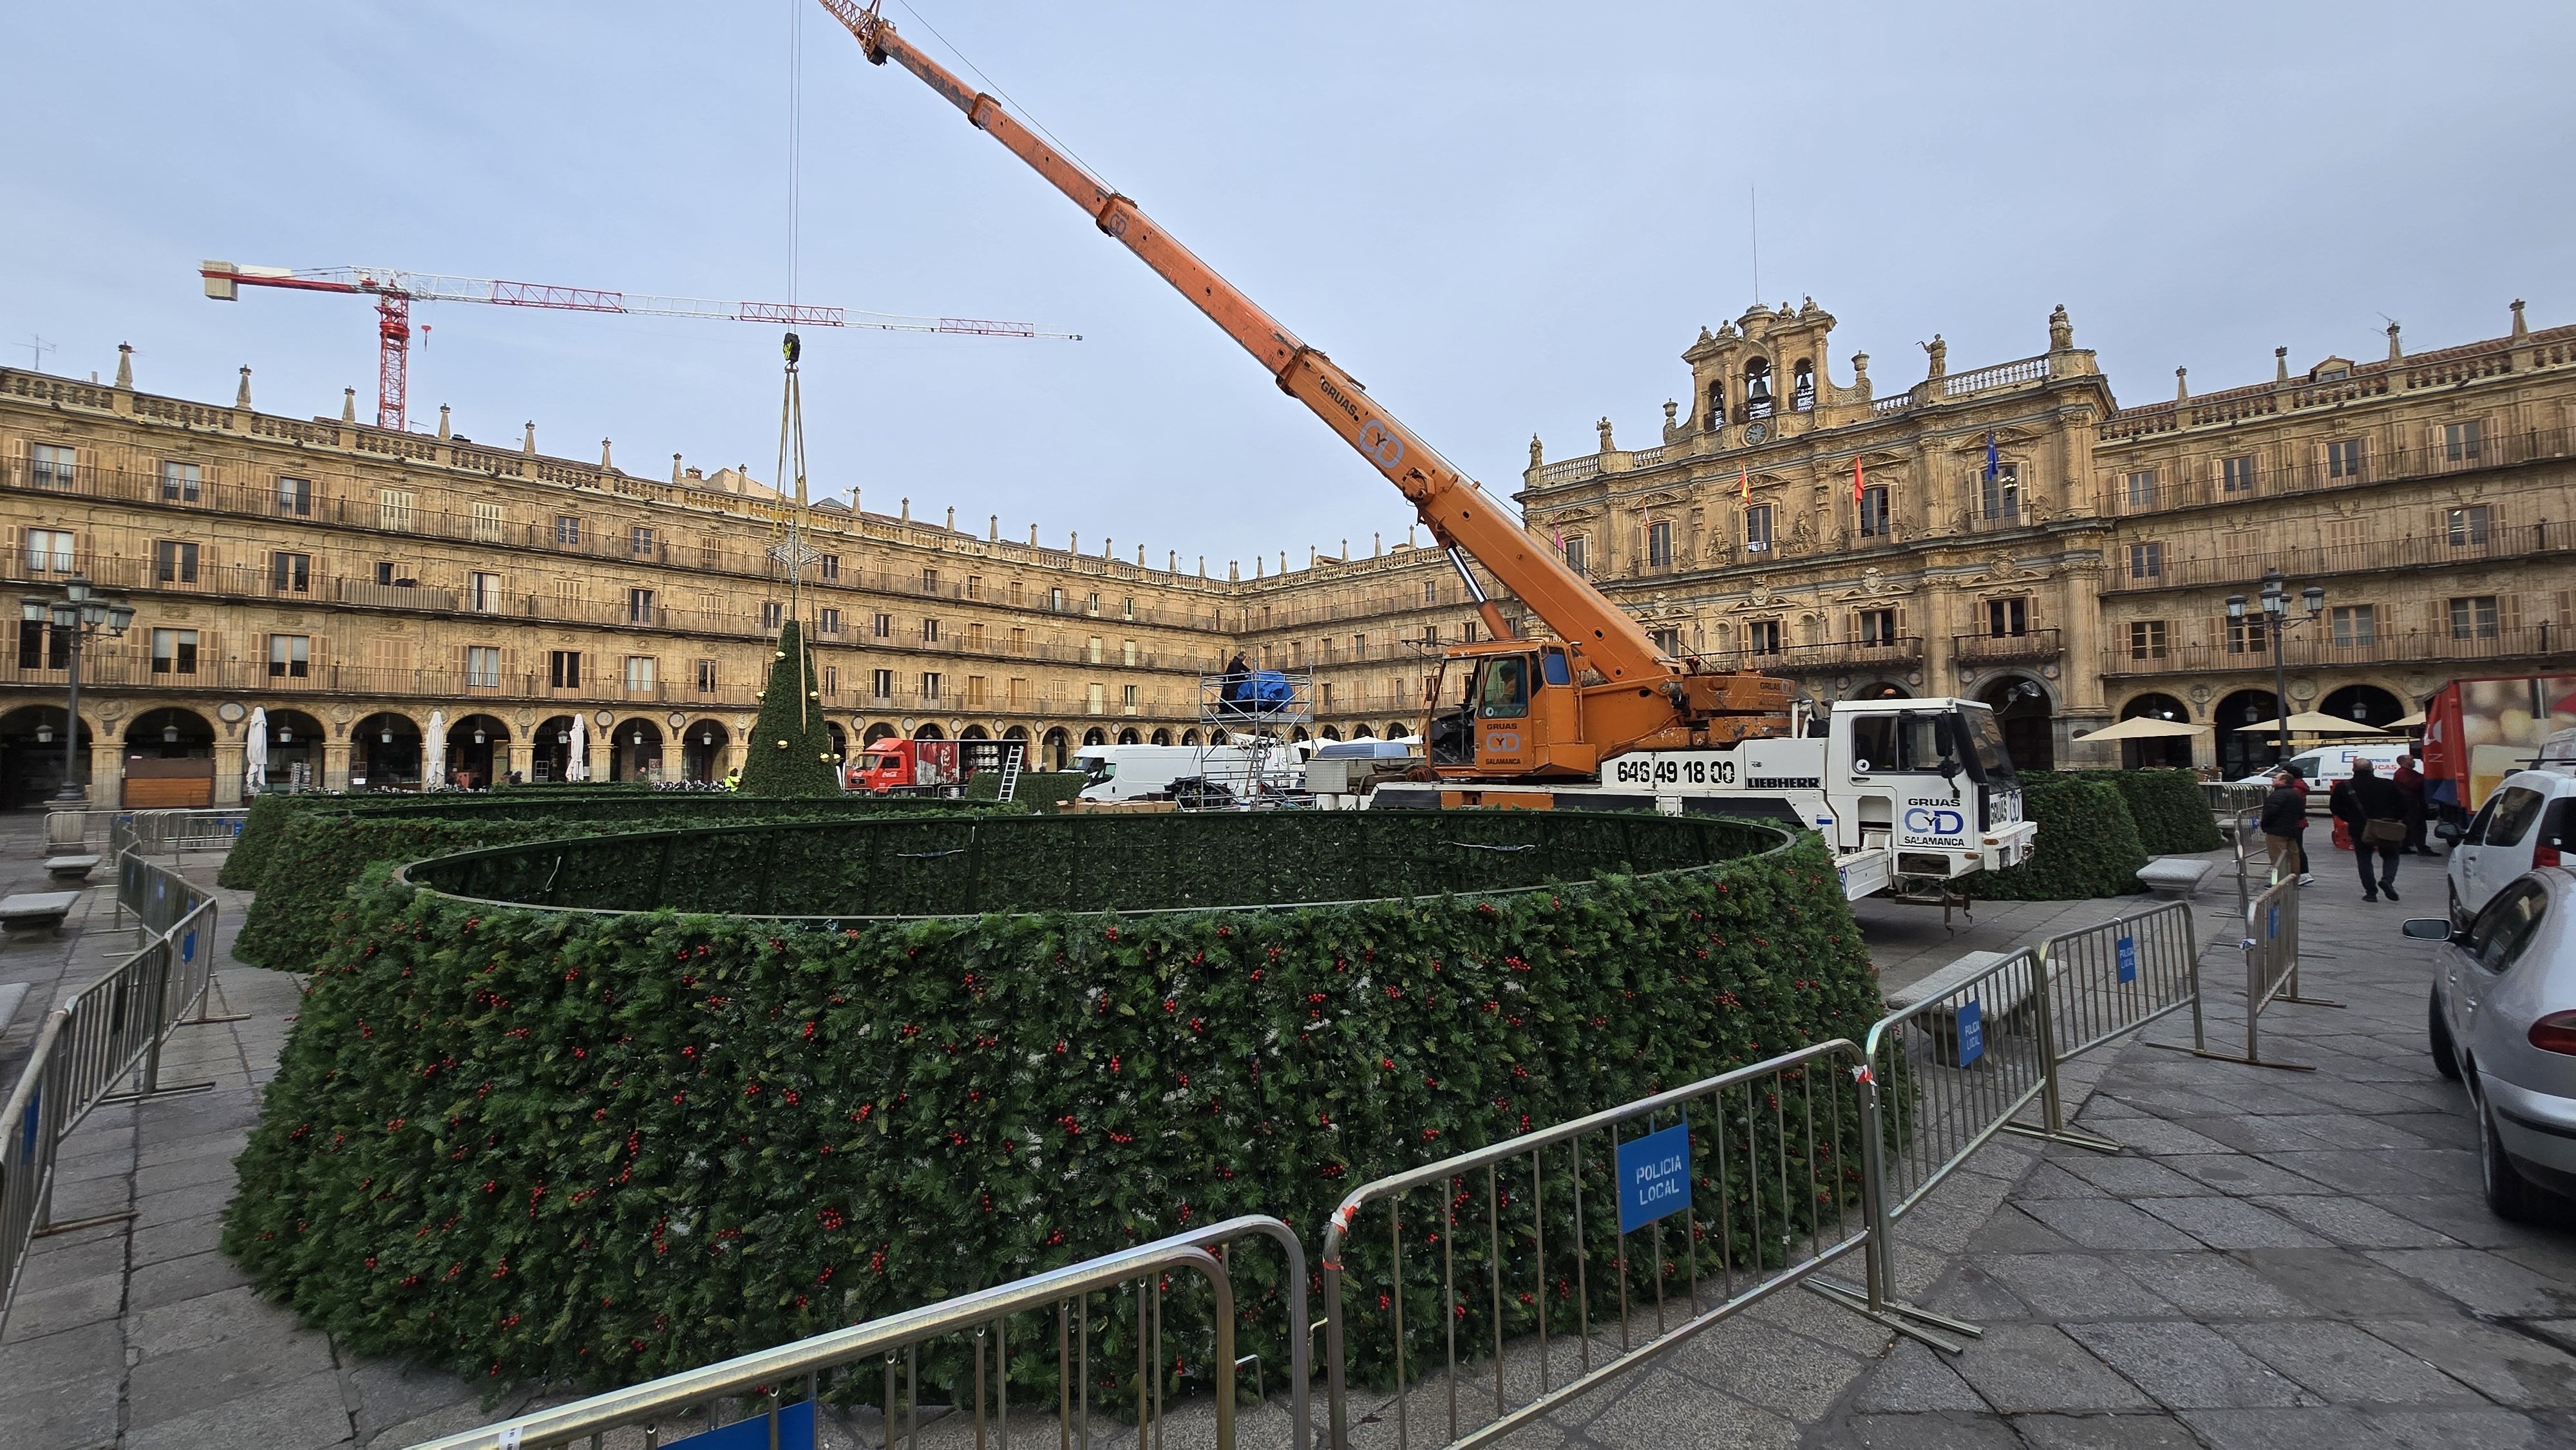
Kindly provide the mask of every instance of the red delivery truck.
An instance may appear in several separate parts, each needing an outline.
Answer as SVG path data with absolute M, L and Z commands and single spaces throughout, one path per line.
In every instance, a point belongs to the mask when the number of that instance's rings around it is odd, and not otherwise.
M 2455 680 L 2436 693 L 2425 707 L 2423 766 L 2429 802 L 2458 811 L 2457 820 L 2474 813 L 2510 772 L 2527 767 L 2550 734 L 2576 728 L 2576 674 Z
M 867 745 L 854 771 L 853 787 L 877 794 L 908 793 L 943 791 L 960 786 L 965 778 L 960 759 L 960 743 L 955 741 L 890 738 Z

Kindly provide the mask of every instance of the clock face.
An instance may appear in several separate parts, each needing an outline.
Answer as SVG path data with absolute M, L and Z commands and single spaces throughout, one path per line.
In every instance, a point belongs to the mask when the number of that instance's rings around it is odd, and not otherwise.
M 1759 444 L 1768 437 L 1768 425 L 1758 421 L 1746 425 L 1745 437 L 1747 444 Z

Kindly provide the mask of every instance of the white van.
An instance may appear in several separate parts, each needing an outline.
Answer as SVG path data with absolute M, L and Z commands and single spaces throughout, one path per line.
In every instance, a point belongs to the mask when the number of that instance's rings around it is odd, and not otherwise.
M 2420 756 L 2420 748 L 2407 740 L 2337 745 L 2302 751 L 2283 763 L 2301 775 L 2309 785 L 2311 812 L 2322 810 L 2331 787 L 2351 778 L 2354 759 L 2371 760 L 2375 772 L 2384 779 L 2392 775 L 2399 761 L 2410 756 Z M 2275 766 L 2242 779 L 2238 784 L 2267 786 Z
M 1082 747 L 1073 755 L 1076 768 L 1084 772 L 1087 781 L 1078 794 L 1079 800 L 1105 802 L 1134 800 L 1167 794 L 1176 781 L 1197 776 L 1222 786 L 1240 800 L 1259 796 L 1263 785 L 1284 789 L 1294 785 L 1293 761 L 1285 750 L 1262 751 L 1238 746 L 1099 745 Z

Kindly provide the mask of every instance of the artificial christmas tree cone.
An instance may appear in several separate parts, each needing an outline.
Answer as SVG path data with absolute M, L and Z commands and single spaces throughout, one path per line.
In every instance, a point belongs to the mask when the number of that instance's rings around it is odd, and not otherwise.
M 791 619 L 783 626 L 757 722 L 747 745 L 740 790 L 749 795 L 781 797 L 814 797 L 840 794 L 839 763 L 819 700 L 819 675 L 798 623 Z

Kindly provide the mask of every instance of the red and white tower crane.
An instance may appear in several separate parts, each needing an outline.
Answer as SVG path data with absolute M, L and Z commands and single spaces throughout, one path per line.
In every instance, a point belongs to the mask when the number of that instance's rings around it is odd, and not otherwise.
M 407 357 L 411 338 L 410 305 L 415 301 L 464 302 L 582 312 L 667 316 L 812 327 L 845 327 L 904 332 L 1079 341 L 1079 334 L 1043 331 L 1028 323 L 952 317 L 916 317 L 849 310 L 836 306 L 724 301 L 627 294 L 619 291 L 416 273 L 386 268 L 352 267 L 292 269 L 207 260 L 200 265 L 206 295 L 213 300 L 236 301 L 241 286 L 369 295 L 377 300 L 380 352 L 378 427 L 399 432 L 406 429 Z

